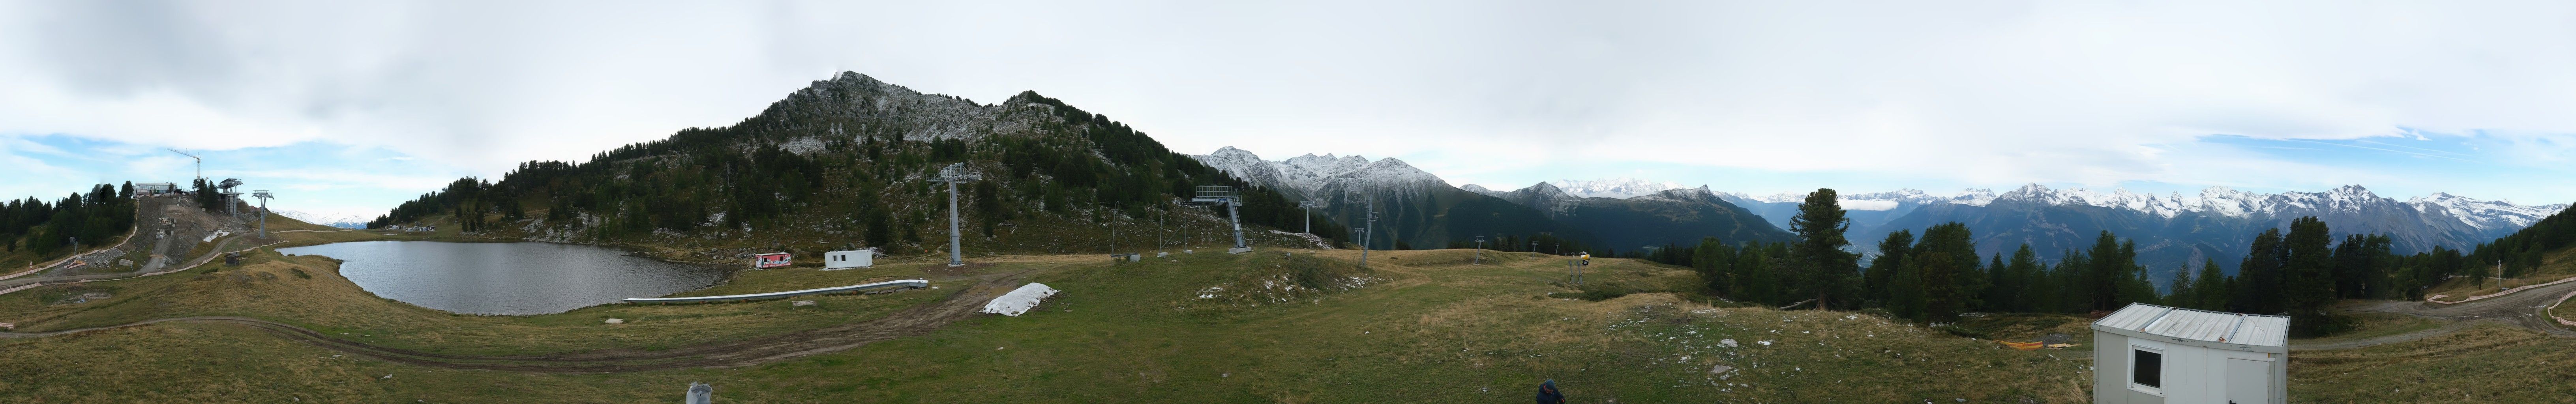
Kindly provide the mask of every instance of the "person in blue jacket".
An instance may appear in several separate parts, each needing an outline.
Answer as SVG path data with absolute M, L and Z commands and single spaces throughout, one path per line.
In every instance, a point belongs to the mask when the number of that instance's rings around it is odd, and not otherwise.
M 1560 392 L 1554 384 L 1552 378 L 1542 383 L 1536 396 L 1536 399 L 1539 404 L 1561 404 L 1566 402 L 1565 395 Z

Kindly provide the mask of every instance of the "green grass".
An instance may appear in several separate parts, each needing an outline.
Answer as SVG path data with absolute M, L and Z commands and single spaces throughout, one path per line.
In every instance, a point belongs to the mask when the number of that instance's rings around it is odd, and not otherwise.
M 2484 323 L 2455 333 L 2418 340 L 2348 350 L 2295 352 L 2291 356 L 2289 390 L 2296 403 L 2529 403 L 2562 402 L 2576 393 L 2576 386 L 2565 382 L 2576 375 L 2576 340 L 2549 336 L 2508 325 Z
M 1630 260 L 1596 259 L 1586 284 L 1623 285 L 1635 293 L 1599 301 L 1546 297 L 1572 291 L 1560 262 L 1539 255 L 1486 252 L 1486 265 L 1468 265 L 1465 250 L 1372 252 L 1368 271 L 1349 264 L 1355 251 L 1264 250 L 1242 255 L 1203 252 L 1116 266 L 1095 255 L 1000 257 L 979 272 L 1034 270 L 1028 279 L 1065 291 L 1023 317 L 979 316 L 928 334 L 876 343 L 851 350 L 744 368 L 567 375 L 442 370 L 349 358 L 234 326 L 203 324 L 160 325 L 31 340 L 0 340 L 0 401 L 77 402 L 189 401 L 450 402 L 642 402 L 674 400 L 691 380 L 716 384 L 720 402 L 1519 402 L 1542 380 L 1555 379 L 1578 402 L 2026 402 L 2083 402 L 2089 397 L 2088 350 L 2021 350 L 1855 313 L 1711 307 L 1670 291 L 1692 279 L 1685 269 Z M 327 260 L 262 255 L 236 269 L 123 285 L 116 303 L 84 309 L 34 308 L 0 298 L 0 313 L 70 313 L 37 324 L 44 328 L 228 310 L 343 332 L 368 343 L 452 353 L 558 352 L 621 346 L 669 346 L 843 323 L 943 295 L 933 290 L 826 301 L 830 314 L 789 312 L 786 302 L 589 308 L 557 315 L 518 317 L 451 316 L 341 291 Z M 752 270 L 707 293 L 764 290 L 917 273 L 936 263 L 904 261 L 865 271 Z M 2081 327 L 2081 317 L 2018 316 L 1979 324 L 2001 335 Z M 640 321 L 620 328 L 597 321 L 612 316 Z M 295 278 L 289 270 L 308 270 L 314 279 Z M 1708 373 L 1718 364 L 1735 368 L 1726 374 Z
M 446 313 L 374 297 L 337 275 L 337 263 L 318 256 L 285 257 L 262 252 L 233 267 L 214 262 L 202 269 L 125 281 L 91 283 L 121 288 L 114 299 L 78 305 L 53 305 L 37 299 L 62 292 L 40 287 L 41 292 L 24 299 L 0 294 L 0 314 L 17 319 L 21 331 L 42 331 L 120 324 L 154 318 L 197 316 L 244 316 L 288 323 L 371 344 L 444 353 L 482 355 L 524 355 L 570 353 L 604 349 L 643 349 L 705 343 L 817 328 L 880 316 L 887 312 L 943 297 L 958 289 L 917 291 L 874 295 L 834 295 L 800 298 L 820 302 L 817 306 L 791 307 L 788 301 L 712 304 L 598 306 L 565 313 L 533 316 L 483 316 Z M 838 271 L 750 271 L 731 283 L 695 293 L 728 294 L 847 285 L 866 278 L 890 278 L 913 271 L 907 268 L 883 267 L 870 270 Z M 621 318 L 627 323 L 614 326 L 602 324 L 606 318 Z
M 2562 250 L 2545 254 L 2543 264 L 2538 268 L 2508 279 L 2487 279 L 2473 285 L 2466 278 L 2448 280 L 2429 288 L 2424 296 L 2447 295 L 2443 301 L 2452 301 L 2472 296 L 2491 294 L 2515 287 L 2556 281 L 2576 275 L 2576 249 L 2562 249 Z

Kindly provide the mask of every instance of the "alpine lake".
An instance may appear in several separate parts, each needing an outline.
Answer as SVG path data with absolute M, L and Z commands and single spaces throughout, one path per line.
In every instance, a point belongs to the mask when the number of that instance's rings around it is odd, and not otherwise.
M 537 242 L 473 243 L 418 241 L 367 241 L 328 244 L 278 249 L 281 253 L 325 256 L 342 260 L 340 274 L 365 290 L 379 296 L 432 309 L 464 314 L 527 315 L 559 313 L 590 306 L 618 302 L 625 298 L 655 297 L 713 286 L 724 281 L 731 270 L 719 266 L 666 262 L 627 254 L 625 250 L 596 246 Z

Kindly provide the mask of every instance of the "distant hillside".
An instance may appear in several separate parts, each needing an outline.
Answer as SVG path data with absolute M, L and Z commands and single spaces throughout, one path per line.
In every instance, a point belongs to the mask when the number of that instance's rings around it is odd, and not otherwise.
M 2526 206 L 2439 193 L 2402 201 L 2377 195 L 2360 186 L 2347 186 L 2322 192 L 2251 193 L 2213 186 L 2196 196 L 2143 194 L 2120 191 L 2105 193 L 2076 189 L 2056 189 L 2034 184 L 2000 194 L 1985 190 L 1968 190 L 1957 195 L 1937 196 L 1914 190 L 1843 195 L 1844 205 L 1852 210 L 1852 240 L 1876 240 L 1895 230 L 1921 231 L 1931 225 L 1957 221 L 1973 229 L 1980 254 L 2004 252 L 2026 242 L 2040 252 L 2080 249 L 2104 229 L 2138 241 L 2140 263 L 2148 266 L 2151 279 L 2170 279 L 2177 268 L 2197 265 L 2212 257 L 2231 275 L 2255 235 L 2267 229 L 2284 228 L 2295 218 L 2313 216 L 2330 225 L 2337 240 L 2348 234 L 2383 234 L 2391 237 L 2395 253 L 2409 254 L 2439 247 L 2466 250 L 2529 227 L 2543 217 L 2568 209 L 2566 204 Z M 1793 195 L 1763 196 L 1720 194 L 1778 223 L 1796 207 Z
M 1706 188 L 1671 189 L 1625 198 L 1597 197 L 1578 197 L 1547 181 L 1526 188 L 1499 194 L 1504 199 L 1545 212 L 1549 218 L 1588 232 L 1603 245 L 1623 250 L 1668 244 L 1691 245 L 1704 237 L 1716 237 L 1728 243 L 1790 241 L 1794 236 L 1764 220 L 1750 211 L 1723 200 Z
M 358 229 L 366 228 L 368 222 L 370 218 L 364 214 L 335 212 L 318 212 L 294 210 L 278 210 L 278 215 L 290 217 L 303 222 L 332 227 Z
M 1551 220 L 1544 212 L 1497 198 L 1451 186 L 1443 179 L 1393 158 L 1371 160 L 1361 156 L 1305 155 L 1280 161 L 1264 160 L 1249 151 L 1226 146 L 1210 154 L 1191 156 L 1206 164 L 1258 184 L 1297 194 L 1325 205 L 1318 212 L 1355 227 L 1364 226 L 1368 204 L 1358 201 L 1374 201 L 1379 220 L 1372 248 L 1395 248 L 1400 241 L 1416 248 L 1431 248 L 1470 240 L 1479 235 L 1497 238 L 1505 235 L 1525 237 L 1542 233 L 1589 242 L 1595 240 L 1581 228 Z
M 1158 243 L 1217 243 L 1227 238 L 1220 209 L 1181 205 L 1199 184 L 1239 187 L 1247 203 L 1240 208 L 1250 235 L 1265 242 L 1312 246 L 1314 242 L 1265 229 L 1302 230 L 1303 216 L 1285 194 L 1251 184 L 1176 153 L 1131 127 L 1027 91 L 996 104 L 981 104 L 954 96 L 924 94 L 855 73 L 844 73 L 792 93 L 757 115 L 727 127 L 684 129 L 666 139 L 619 147 L 582 162 L 530 161 L 497 180 L 464 178 L 368 222 L 369 227 L 435 224 L 486 237 L 570 242 L 647 244 L 705 248 L 754 247 L 812 251 L 856 247 L 882 247 L 895 254 L 925 254 L 944 248 L 948 223 L 946 186 L 930 182 L 941 167 L 960 162 L 984 178 L 958 187 L 969 249 L 977 251 L 1080 252 L 1137 251 Z M 1317 216 L 1315 231 L 1329 241 L 1345 233 L 1329 217 Z

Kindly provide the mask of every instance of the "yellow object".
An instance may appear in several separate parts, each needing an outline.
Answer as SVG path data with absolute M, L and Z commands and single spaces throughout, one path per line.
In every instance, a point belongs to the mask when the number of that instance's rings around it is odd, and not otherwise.
M 2002 344 L 2019 350 L 2035 350 L 2041 348 L 2044 344 L 2041 342 L 2019 342 L 1997 341 Z

